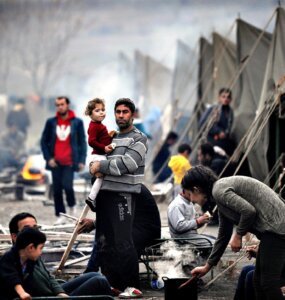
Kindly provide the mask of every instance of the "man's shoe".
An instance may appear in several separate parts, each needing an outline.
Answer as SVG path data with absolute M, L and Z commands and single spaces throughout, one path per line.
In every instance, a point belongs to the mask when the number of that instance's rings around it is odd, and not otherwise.
M 85 201 L 87 205 L 88 205 L 92 212 L 96 212 L 96 207 L 94 205 L 94 201 L 88 197 Z
M 54 224 L 55 225 L 61 225 L 66 224 L 66 218 L 62 216 L 58 216 Z
M 119 296 L 120 299 L 129 299 L 142 298 L 143 295 L 141 291 L 135 288 L 129 287 L 127 287 L 124 292 L 120 293 Z
M 76 216 L 77 212 L 77 206 L 75 205 L 71 207 L 68 207 L 68 214 L 72 216 Z

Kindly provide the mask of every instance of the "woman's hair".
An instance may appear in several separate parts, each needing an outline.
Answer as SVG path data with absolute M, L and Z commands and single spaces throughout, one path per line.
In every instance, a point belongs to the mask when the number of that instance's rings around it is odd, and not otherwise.
M 89 101 L 85 110 L 85 114 L 86 116 L 90 116 L 92 113 L 92 112 L 96 106 L 98 104 L 102 104 L 105 109 L 105 101 L 103 99 L 99 98 L 95 98 L 95 99 Z
M 206 194 L 207 198 L 207 199 L 211 201 L 212 197 L 212 192 L 213 186 L 217 179 L 217 177 L 214 172 L 210 169 L 206 167 L 201 165 L 196 165 L 198 166 L 193 167 L 189 170 L 187 172 L 184 176 L 181 183 L 183 189 L 189 190 L 193 192 L 194 188 L 198 188 L 201 192 Z
M 46 235 L 42 232 L 37 229 L 29 227 L 24 229 L 18 234 L 15 244 L 15 248 L 18 250 L 19 250 L 26 248 L 28 245 L 33 244 L 35 248 L 36 247 L 40 244 L 42 244 L 46 242 Z

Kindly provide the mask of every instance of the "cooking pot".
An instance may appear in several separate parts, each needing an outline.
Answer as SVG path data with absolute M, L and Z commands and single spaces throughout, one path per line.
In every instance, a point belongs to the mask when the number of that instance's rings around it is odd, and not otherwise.
M 180 285 L 186 282 L 189 278 L 175 278 L 161 277 L 164 282 L 165 300 L 197 300 L 198 298 L 197 293 L 198 295 L 197 288 L 197 280 L 192 280 L 189 284 L 185 286 L 180 289 L 178 289 Z

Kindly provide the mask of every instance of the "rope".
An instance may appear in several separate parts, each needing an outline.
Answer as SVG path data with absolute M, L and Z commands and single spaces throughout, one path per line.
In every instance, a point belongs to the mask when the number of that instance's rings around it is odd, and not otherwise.
M 203 103 L 210 90 L 210 88 L 214 80 L 212 77 L 212 80 L 208 82 L 207 86 L 206 87 L 205 92 L 202 98 L 198 103 L 196 110 L 193 114 L 182 133 L 180 135 L 175 145 L 179 145 L 182 141 L 192 126 L 194 122 L 196 117 L 200 111 L 203 105 Z M 161 141 L 158 145 L 156 153 L 152 155 L 151 159 L 146 167 L 146 172 L 147 172 L 154 159 L 158 153 L 163 143 Z M 156 180 L 168 163 L 168 159 L 161 167 L 159 171 L 157 172 L 152 181 L 153 183 Z M 226 44 L 221 51 L 220 54 L 217 65 L 219 66 L 222 57 L 226 50 Z M 202 82 L 203 76 L 198 82 L 194 89 L 192 94 L 194 94 L 195 90 L 197 89 L 199 85 Z M 213 56 L 212 58 L 206 69 L 210 68 L 211 63 L 215 60 Z M 235 21 L 232 25 L 228 34 L 229 36 L 235 25 Z M 178 146 L 174 146 L 172 152 L 176 151 Z M 204 75 L 207 74 L 205 70 Z M 185 91 L 186 89 L 186 83 L 185 85 Z M 201 127 L 200 132 L 202 129 Z

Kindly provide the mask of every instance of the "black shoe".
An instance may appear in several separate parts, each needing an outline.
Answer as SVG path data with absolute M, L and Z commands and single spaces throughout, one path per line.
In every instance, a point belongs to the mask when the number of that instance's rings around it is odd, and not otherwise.
M 94 205 L 94 201 L 89 198 L 88 197 L 85 201 L 87 205 L 88 205 L 92 212 L 96 212 L 96 207 Z

